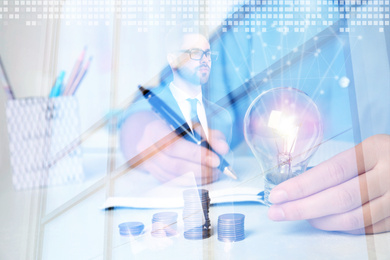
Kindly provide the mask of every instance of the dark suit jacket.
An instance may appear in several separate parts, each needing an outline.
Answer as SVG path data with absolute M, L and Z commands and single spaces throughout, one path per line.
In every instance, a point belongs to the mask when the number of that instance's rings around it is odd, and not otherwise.
M 221 107 L 203 98 L 203 103 L 204 105 L 209 129 L 215 129 L 221 131 L 225 136 L 229 145 L 232 137 L 232 120 L 230 115 L 228 111 Z M 181 118 L 181 124 L 184 124 L 186 122 L 182 113 L 179 107 L 168 86 L 163 86 L 151 90 L 155 94 L 167 104 Z M 141 98 L 135 102 L 130 106 L 122 117 L 121 122 L 123 122 L 129 116 L 134 113 L 147 110 L 149 111 L 152 109 L 150 105 L 146 99 Z

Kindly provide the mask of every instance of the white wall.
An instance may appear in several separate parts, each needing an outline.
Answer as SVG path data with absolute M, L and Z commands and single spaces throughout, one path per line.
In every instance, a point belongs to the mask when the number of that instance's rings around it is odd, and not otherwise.
M 21 97 L 39 95 L 42 90 L 42 85 L 44 81 L 44 61 L 45 37 L 46 26 L 36 27 L 28 27 L 24 25 L 4 25 L 0 27 L 0 54 L 16 96 Z M 6 122 L 5 109 L 6 97 L 4 91 L 0 90 L 0 164 L 1 174 L 5 174 L 3 169 L 8 169 L 9 162 L 8 147 L 8 136 L 6 128 Z

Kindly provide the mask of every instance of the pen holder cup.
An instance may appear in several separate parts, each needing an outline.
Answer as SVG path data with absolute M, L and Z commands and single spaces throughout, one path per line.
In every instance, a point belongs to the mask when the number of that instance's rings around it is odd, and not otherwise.
M 14 187 L 18 190 L 35 188 L 77 182 L 83 180 L 82 156 L 81 149 L 79 145 L 80 131 L 80 123 L 78 103 L 76 98 L 72 96 L 54 98 L 45 98 L 41 97 L 10 100 L 8 101 L 6 110 L 8 126 L 11 165 L 13 172 L 12 179 Z

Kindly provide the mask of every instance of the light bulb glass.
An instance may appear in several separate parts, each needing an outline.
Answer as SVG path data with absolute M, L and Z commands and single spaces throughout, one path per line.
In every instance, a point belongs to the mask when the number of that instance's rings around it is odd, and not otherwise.
M 271 204 L 268 199 L 271 189 L 284 181 L 300 174 L 305 171 L 310 159 L 317 149 L 323 137 L 323 128 L 320 114 L 318 108 L 311 98 L 301 91 L 293 88 L 276 88 L 265 92 L 260 95 L 252 102 L 247 111 L 244 120 L 244 129 L 245 139 L 259 163 L 261 167 L 261 172 L 264 176 L 265 186 L 265 202 L 269 205 Z

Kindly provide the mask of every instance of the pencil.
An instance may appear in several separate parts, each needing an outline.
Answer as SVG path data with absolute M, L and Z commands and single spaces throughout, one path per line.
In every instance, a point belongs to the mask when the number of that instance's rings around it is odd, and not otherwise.
M 1 74 L 0 76 L 3 87 L 6 93 L 8 99 L 11 100 L 15 99 L 14 92 L 13 94 L 12 88 L 10 84 L 6 73 L 5 68 L 2 61 L 1 56 L 0 57 L 0 64 Z
M 79 57 L 75 64 L 71 73 L 69 77 L 68 81 L 64 90 L 64 95 L 68 95 L 71 88 L 76 78 L 80 71 L 80 69 L 84 59 L 86 51 L 86 47 L 85 47 Z
M 92 60 L 92 57 L 90 57 L 83 68 L 82 69 L 78 75 L 74 82 L 70 88 L 68 92 L 68 95 L 73 95 L 75 93 L 84 77 L 87 72 L 89 67 Z

